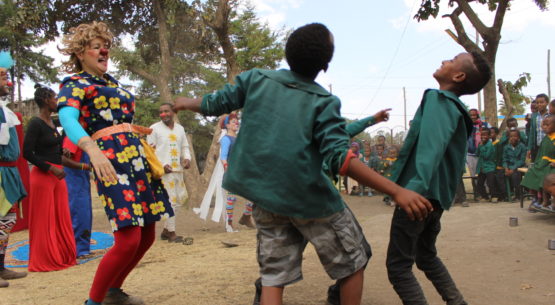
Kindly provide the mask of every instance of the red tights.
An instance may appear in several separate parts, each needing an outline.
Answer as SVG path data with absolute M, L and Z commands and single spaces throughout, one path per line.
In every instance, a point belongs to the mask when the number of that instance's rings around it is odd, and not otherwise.
M 122 228 L 114 233 L 115 243 L 113 247 L 105 254 L 97 269 L 89 295 L 90 299 L 96 302 L 102 302 L 109 288 L 120 288 L 129 273 L 131 272 L 154 242 L 155 236 L 155 222 L 142 227 L 135 226 Z

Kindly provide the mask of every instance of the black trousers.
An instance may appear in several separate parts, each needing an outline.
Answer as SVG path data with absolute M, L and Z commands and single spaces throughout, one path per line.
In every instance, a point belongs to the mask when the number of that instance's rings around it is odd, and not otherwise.
M 505 173 L 504 169 L 497 169 L 495 172 L 495 186 L 497 194 L 497 198 L 506 199 L 511 199 L 509 198 L 508 198 L 507 189 L 505 181 Z
M 499 192 L 497 188 L 496 181 L 496 173 L 497 172 L 494 171 L 487 173 L 482 173 L 478 174 L 477 189 L 478 195 L 482 197 L 482 198 L 486 198 L 495 197 L 499 198 Z M 490 194 L 489 195 L 485 187 L 486 182 L 489 189 Z
M 509 177 L 510 182 L 510 186 L 512 193 L 517 197 L 515 198 L 520 198 L 521 196 L 521 190 L 520 185 L 522 178 L 522 173 L 515 169 L 511 175 Z
M 467 305 L 445 266 L 437 255 L 436 240 L 441 228 L 440 221 L 443 211 L 438 202 L 433 202 L 434 211 L 422 221 L 411 221 L 405 212 L 399 206 L 395 209 L 392 221 L 386 262 L 389 279 L 404 305 L 428 305 L 427 301 L 421 288 L 412 271 L 412 266 L 416 263 L 417 268 L 424 272 L 426 276 L 432 283 L 447 305 Z

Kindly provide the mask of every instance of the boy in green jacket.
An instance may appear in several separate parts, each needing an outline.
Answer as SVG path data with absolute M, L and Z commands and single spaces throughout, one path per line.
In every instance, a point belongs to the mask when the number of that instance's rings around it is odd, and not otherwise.
M 472 130 L 472 122 L 463 104 L 458 97 L 462 95 L 473 94 L 482 89 L 491 77 L 491 71 L 486 61 L 479 53 L 461 53 L 451 60 L 443 61 L 441 66 L 433 75 L 439 85 L 439 90 L 427 89 L 415 115 L 403 147 L 394 166 L 391 179 L 400 185 L 417 192 L 430 200 L 435 209 L 422 221 L 410 221 L 407 212 L 399 208 L 395 209 L 391 225 L 390 240 L 386 262 L 389 280 L 404 304 L 419 305 L 427 304 L 425 296 L 412 271 L 412 267 L 415 262 L 418 268 L 423 271 L 448 305 L 460 305 L 467 304 L 451 278 L 447 269 L 437 255 L 435 243 L 441 228 L 440 221 L 443 211 L 450 208 L 464 169 L 467 140 Z
M 478 176 L 477 189 L 479 196 L 486 200 L 490 200 L 494 197 L 499 198 L 495 179 L 496 165 L 496 156 L 494 147 L 490 138 L 490 129 L 485 128 L 480 131 L 481 135 L 481 141 L 482 141 L 478 147 L 477 153 L 478 159 L 476 170 Z M 490 191 L 489 195 L 485 187 L 486 182 Z
M 262 286 L 261 305 L 282 305 L 284 286 L 302 279 L 301 265 L 303 252 L 307 241 L 313 245 L 329 277 L 340 280 L 340 305 L 360 304 L 364 270 L 370 256 L 369 247 L 357 222 L 328 176 L 347 175 L 363 184 L 390 195 L 407 214 L 410 219 L 424 219 L 432 209 L 431 205 L 424 197 L 400 187 L 370 169 L 349 152 L 349 135 L 346 130 L 346 122 L 340 115 L 340 100 L 313 81 L 321 70 L 326 71 L 333 54 L 333 36 L 324 25 L 315 23 L 296 29 L 287 40 L 285 51 L 287 61 L 291 69 L 274 71 L 255 69 L 237 75 L 234 85 L 228 84 L 222 89 L 201 99 L 176 98 L 175 110 L 190 110 L 213 116 L 242 108 L 242 126 L 233 149 L 223 183 L 224 188 L 254 202 L 253 216 L 257 226 L 258 251 L 257 258 L 260 268 Z

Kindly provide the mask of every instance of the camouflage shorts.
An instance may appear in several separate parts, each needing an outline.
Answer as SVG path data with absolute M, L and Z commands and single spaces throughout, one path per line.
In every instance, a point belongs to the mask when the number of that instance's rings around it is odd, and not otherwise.
M 260 267 L 260 272 L 263 286 L 286 286 L 302 279 L 302 254 L 308 242 L 313 245 L 325 270 L 332 279 L 342 279 L 365 267 L 371 255 L 370 246 L 364 236 L 361 228 L 351 211 L 347 208 L 328 217 L 315 219 L 300 219 L 274 214 L 255 205 L 253 211 L 253 215 L 257 228 L 257 257 Z

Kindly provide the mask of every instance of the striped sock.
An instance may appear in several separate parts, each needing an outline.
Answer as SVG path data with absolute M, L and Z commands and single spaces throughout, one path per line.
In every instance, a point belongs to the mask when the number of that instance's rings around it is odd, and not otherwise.
M 253 203 L 248 201 L 245 204 L 245 210 L 243 214 L 246 215 L 251 215 L 252 213 L 253 207 Z

